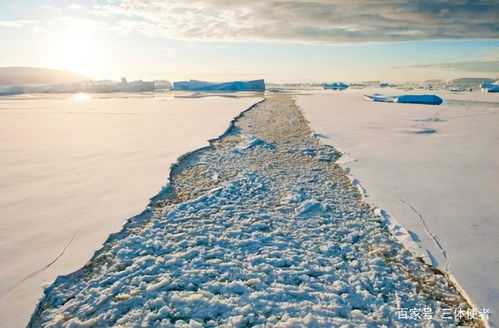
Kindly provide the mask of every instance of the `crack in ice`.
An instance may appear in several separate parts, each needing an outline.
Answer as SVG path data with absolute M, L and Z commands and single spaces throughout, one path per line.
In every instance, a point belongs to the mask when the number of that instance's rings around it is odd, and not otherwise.
M 400 197 L 398 197 L 400 201 L 401 201 L 407 205 L 419 218 L 422 223 L 426 233 L 433 241 L 435 244 L 439 249 L 446 262 L 445 266 L 445 270 L 448 274 L 450 271 L 450 260 L 445 250 L 442 246 L 437 236 L 432 233 L 429 229 L 425 220 L 421 213 L 415 208 L 412 204 Z
M 42 272 L 49 268 L 51 266 L 58 260 L 62 257 L 67 249 L 74 240 L 79 233 L 79 231 L 76 231 L 73 235 L 72 237 L 66 244 L 61 251 L 53 260 L 43 267 L 42 268 L 27 275 L 8 289 L 6 291 L 3 295 L 0 296 L 0 300 L 1 299 L 7 295 L 25 281 Z

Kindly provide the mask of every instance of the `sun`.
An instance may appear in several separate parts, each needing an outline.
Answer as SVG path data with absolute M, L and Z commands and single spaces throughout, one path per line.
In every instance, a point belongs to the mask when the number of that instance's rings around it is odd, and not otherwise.
M 59 41 L 55 49 L 55 59 L 57 66 L 62 69 L 77 73 L 91 77 L 95 77 L 101 69 L 101 60 L 97 48 L 91 39 L 76 35 L 71 38 Z
M 88 21 L 80 19 L 72 19 L 68 18 L 57 33 L 51 37 L 50 58 L 53 67 L 81 74 L 91 78 L 95 78 L 102 75 L 103 64 L 101 32 L 95 25 Z

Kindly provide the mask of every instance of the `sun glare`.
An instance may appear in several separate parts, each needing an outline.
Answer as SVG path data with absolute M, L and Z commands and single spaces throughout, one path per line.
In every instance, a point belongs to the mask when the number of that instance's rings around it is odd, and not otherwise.
M 78 93 L 77 93 L 72 96 L 73 99 L 79 101 L 87 100 L 91 97 L 88 94 L 84 93 L 80 93 L 82 92 Z
M 100 62 L 95 45 L 89 40 L 76 38 L 69 40 L 61 41 L 59 44 L 56 57 L 57 57 L 58 66 L 66 70 L 92 77 L 99 73 L 100 66 Z
M 86 22 L 76 21 L 66 29 L 62 30 L 60 34 L 54 36 L 51 59 L 55 67 L 87 76 L 94 79 L 102 74 L 103 64 L 103 57 L 99 50 L 98 41 L 99 36 L 94 27 Z

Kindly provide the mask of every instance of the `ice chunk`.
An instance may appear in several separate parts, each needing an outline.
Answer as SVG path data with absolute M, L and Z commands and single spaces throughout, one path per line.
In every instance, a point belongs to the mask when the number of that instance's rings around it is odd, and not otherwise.
M 375 94 L 371 95 L 364 95 L 364 98 L 367 100 L 378 102 L 396 102 L 396 97 L 394 96 L 385 96 L 378 94 Z
M 320 215 L 323 211 L 324 210 L 320 202 L 316 200 L 312 199 L 311 200 L 307 200 L 305 201 L 299 206 L 295 209 L 295 213 L 298 215 L 306 217 L 317 215 Z
M 364 98 L 367 100 L 379 102 L 407 103 L 424 104 L 435 105 L 439 105 L 443 102 L 442 98 L 435 95 L 409 95 L 389 96 L 385 96 L 378 94 L 371 95 L 364 95 Z
M 422 104 L 439 105 L 443 102 L 442 98 L 439 97 L 435 95 L 402 95 L 397 97 L 396 98 L 396 102 L 399 103 L 413 103 Z
M 492 93 L 499 92 L 499 80 L 493 83 L 484 82 L 480 85 L 481 89 L 483 92 Z
M 269 149 L 274 149 L 275 146 L 271 143 L 268 143 L 260 139 L 253 136 L 246 136 L 244 140 L 235 148 L 240 149 L 246 149 L 253 148 L 258 146 Z
M 194 80 L 174 82 L 173 86 L 173 90 L 194 91 L 261 91 L 261 92 L 265 91 L 265 83 L 263 79 L 258 80 L 246 81 L 236 81 L 217 83 L 219 82 L 210 82 Z

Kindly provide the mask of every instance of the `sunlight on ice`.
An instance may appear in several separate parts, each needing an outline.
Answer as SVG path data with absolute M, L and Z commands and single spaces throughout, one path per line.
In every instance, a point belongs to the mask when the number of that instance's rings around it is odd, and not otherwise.
M 75 94 L 72 97 L 72 99 L 80 101 L 86 100 L 90 99 L 90 97 L 89 95 L 85 93 L 80 92 Z

